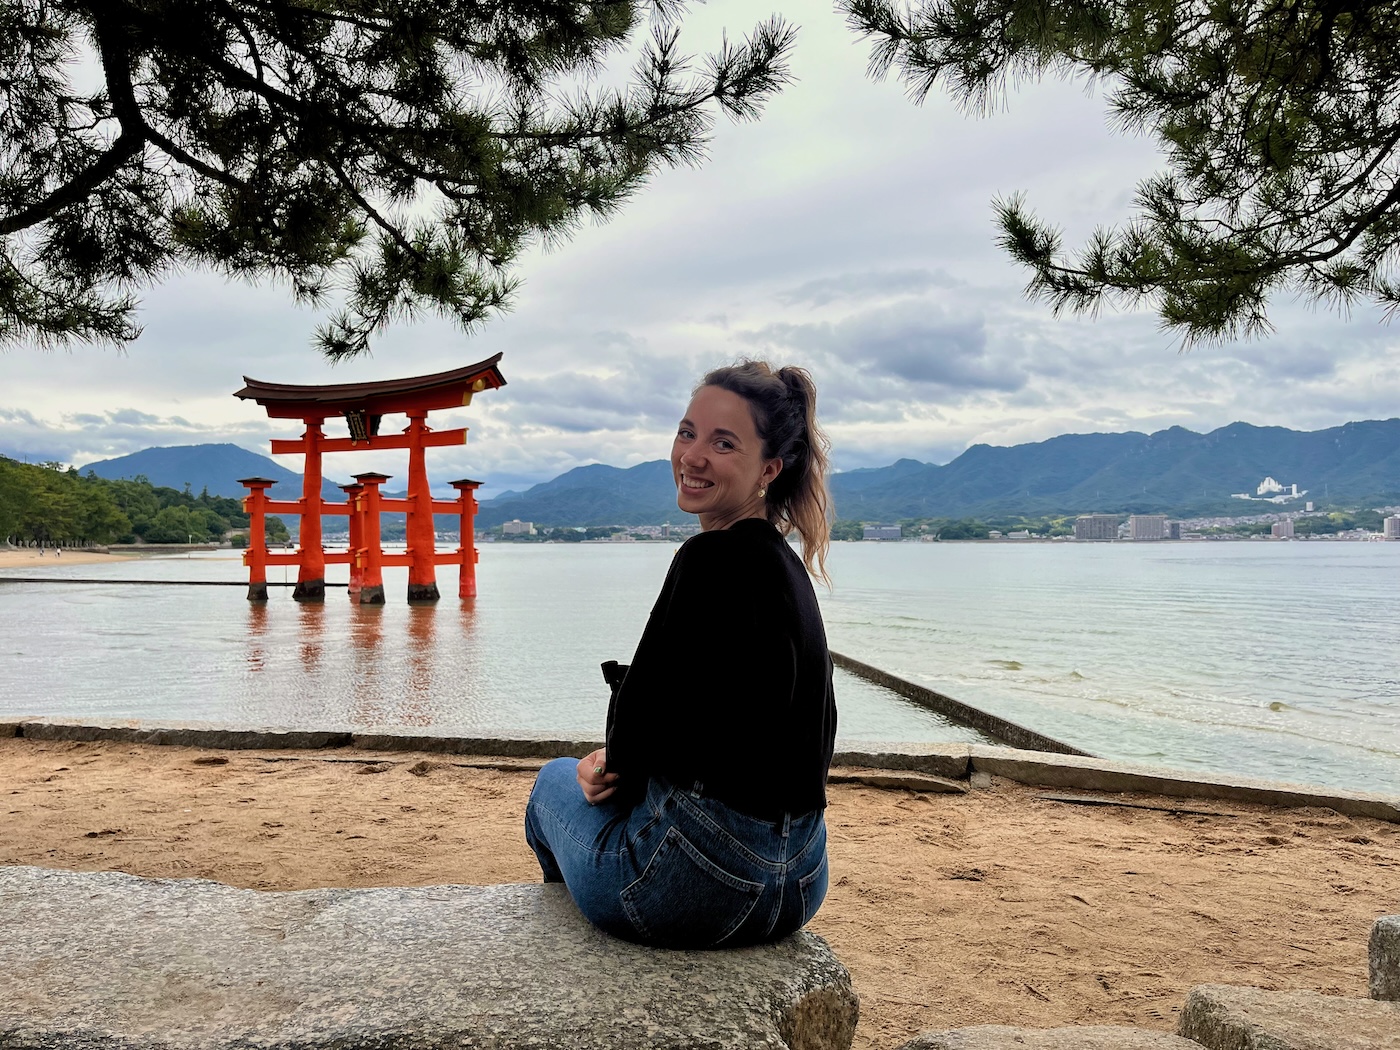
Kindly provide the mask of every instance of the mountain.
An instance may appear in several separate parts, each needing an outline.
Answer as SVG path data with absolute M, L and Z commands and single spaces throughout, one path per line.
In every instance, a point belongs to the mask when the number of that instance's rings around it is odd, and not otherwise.
M 844 474 L 833 476 L 832 487 L 838 516 L 845 518 L 949 517 L 1094 512 L 1239 512 L 1253 505 L 1229 499 L 1232 493 L 1253 492 L 1266 475 L 1308 492 L 1309 498 L 1334 504 L 1379 503 L 1400 494 L 1400 419 L 1351 423 L 1313 433 L 1235 423 L 1203 435 L 1178 427 L 1147 435 L 1139 433 L 1064 435 L 1041 442 L 1008 447 L 974 445 L 947 465 L 871 471 L 851 485 Z
M 301 498 L 302 490 L 302 475 L 287 469 L 271 459 L 230 443 L 150 448 L 129 455 L 87 464 L 80 472 L 92 471 L 100 477 L 111 479 L 132 479 L 143 474 L 152 485 L 181 490 L 187 485 L 196 496 L 206 488 L 212 496 L 242 498 L 248 491 L 237 479 L 258 476 L 274 479 L 277 483 L 269 491 L 271 498 L 285 500 Z M 343 502 L 346 496 L 333 481 L 323 479 L 322 496 L 329 501 Z
M 1378 505 L 1400 501 L 1400 419 L 1356 422 L 1312 433 L 1235 423 L 1203 435 L 1178 426 L 1154 433 L 1076 434 L 1010 447 L 976 444 L 945 466 L 904 459 L 885 467 L 854 470 L 831 477 L 836 517 L 869 521 L 916 517 L 977 517 L 1087 513 L 1246 513 L 1273 505 L 1232 500 L 1231 493 L 1252 492 L 1266 476 L 1308 492 L 1308 498 L 1331 505 Z M 482 503 L 478 520 L 483 528 L 515 518 L 545 525 L 656 524 L 691 520 L 676 509 L 669 462 L 659 460 L 624 469 L 597 464 L 576 469 L 521 493 L 510 493 Z
M 487 528 L 515 518 L 549 526 L 575 526 L 617 524 L 632 525 L 694 522 L 694 516 L 682 513 L 676 506 L 674 485 L 669 461 L 657 460 L 625 469 L 599 464 L 575 468 L 552 480 L 534 486 L 523 493 L 509 492 L 481 502 L 476 521 L 479 527 Z

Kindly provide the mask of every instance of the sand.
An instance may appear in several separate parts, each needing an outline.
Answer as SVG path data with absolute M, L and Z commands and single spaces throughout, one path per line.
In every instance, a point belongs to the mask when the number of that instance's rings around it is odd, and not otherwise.
M 38 549 L 14 549 L 0 548 L 0 569 L 40 570 L 58 565 L 105 564 L 115 564 L 131 560 L 132 555 L 113 554 L 77 549 L 64 549 L 62 554 L 56 557 L 53 548 L 46 548 L 41 556 Z
M 1210 815 L 1045 801 L 1038 790 L 995 778 L 990 786 L 958 797 L 833 783 L 830 794 L 831 891 L 810 929 L 824 936 L 850 969 L 863 1006 L 856 1046 L 890 1049 L 920 1031 L 983 1023 L 1027 1025 L 1130 1024 L 1171 1031 L 1188 988 L 1208 981 L 1365 996 L 1368 928 L 1400 902 L 1400 826 L 1318 810 L 1113 795 L 1113 801 L 1210 810 Z M 391 753 L 206 751 L 192 748 L 0 740 L 0 863 L 210 879 L 259 890 L 535 881 L 539 874 L 520 830 L 534 770 L 481 768 L 497 760 Z

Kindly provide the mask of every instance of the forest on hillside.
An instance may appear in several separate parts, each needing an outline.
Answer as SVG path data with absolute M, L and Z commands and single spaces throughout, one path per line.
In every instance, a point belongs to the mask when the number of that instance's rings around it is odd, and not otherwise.
M 184 490 L 154 486 L 142 476 L 132 480 L 109 480 L 56 463 L 27 464 L 0 456 L 0 534 L 9 544 L 79 546 L 116 543 L 216 543 L 247 530 L 249 523 L 240 500 Z M 268 517 L 268 540 L 281 541 L 288 539 L 286 527 L 279 517 Z

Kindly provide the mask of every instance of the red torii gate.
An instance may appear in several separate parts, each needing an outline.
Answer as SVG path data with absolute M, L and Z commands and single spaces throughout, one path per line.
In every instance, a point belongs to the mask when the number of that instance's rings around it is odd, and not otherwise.
M 481 483 L 466 478 L 450 483 L 460 492 L 457 500 L 433 500 L 429 487 L 424 456 L 425 448 L 465 444 L 467 427 L 435 432 L 425 424 L 429 411 L 470 405 L 474 394 L 505 385 L 497 354 L 483 362 L 432 375 L 367 383 L 308 385 L 267 383 L 244 377 L 246 386 L 233 396 L 258 401 L 272 418 L 301 419 L 307 428 L 300 439 L 271 441 L 273 454 L 301 453 L 305 457 L 303 496 L 298 500 L 270 500 L 265 492 L 274 482 L 263 477 L 240 480 L 250 491 L 243 504 L 250 517 L 250 539 L 243 559 L 250 570 L 248 599 L 267 601 L 266 566 L 298 565 L 298 580 L 292 597 L 300 601 L 324 600 L 326 563 L 350 565 L 350 591 L 364 605 L 384 602 L 382 567 L 408 566 L 408 601 L 438 601 L 435 565 L 459 564 L 459 596 L 475 597 L 474 491 Z M 323 453 L 383 449 L 409 450 L 407 499 L 382 498 L 378 487 L 390 477 L 376 473 L 356 474 L 356 484 L 341 487 L 348 493 L 346 503 L 330 503 L 321 498 Z M 266 546 L 265 517 L 268 513 L 292 513 L 300 516 L 299 550 L 289 553 L 270 553 Z M 380 544 L 380 512 L 407 512 L 406 554 L 384 554 Z M 326 514 L 349 516 L 350 550 L 344 553 L 326 553 L 322 540 L 321 518 Z M 456 552 L 436 552 L 433 512 L 460 514 L 461 536 Z M 378 432 L 383 415 L 404 412 L 410 423 L 402 434 L 382 435 Z M 324 436 L 320 427 L 331 416 L 344 416 L 350 433 L 346 438 Z

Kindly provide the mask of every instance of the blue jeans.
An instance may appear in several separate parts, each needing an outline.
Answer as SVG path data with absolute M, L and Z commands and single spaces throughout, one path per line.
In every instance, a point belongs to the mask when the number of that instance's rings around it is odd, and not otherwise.
M 778 939 L 799 929 L 815 914 L 828 889 L 826 830 L 822 810 L 772 821 L 751 817 L 704 795 L 702 784 L 685 790 L 653 777 L 643 800 L 630 808 L 610 798 L 590 807 L 576 780 L 577 760 L 562 758 L 547 763 L 537 777 L 526 811 L 526 840 L 538 857 L 546 882 L 563 882 L 586 919 L 614 936 L 652 946 L 689 949 L 744 946 Z

